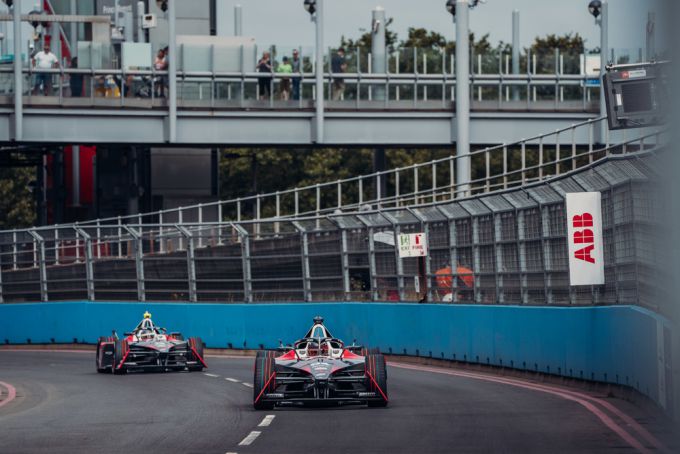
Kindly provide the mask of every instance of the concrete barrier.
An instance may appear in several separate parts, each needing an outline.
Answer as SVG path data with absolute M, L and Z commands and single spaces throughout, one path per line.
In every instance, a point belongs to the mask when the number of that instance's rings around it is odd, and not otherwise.
M 671 392 L 672 379 L 669 322 L 653 312 L 632 306 L 578 307 L 542 307 L 369 303 L 236 304 L 137 303 L 77 302 L 0 304 L 0 342 L 16 344 L 35 343 L 95 343 L 98 336 L 109 335 L 114 328 L 120 334 L 133 328 L 147 309 L 152 313 L 154 321 L 170 331 L 180 331 L 187 336 L 200 336 L 210 348 L 274 348 L 282 341 L 289 344 L 304 334 L 315 315 L 323 315 L 333 334 L 348 343 L 354 341 L 387 352 L 494 365 L 630 386 L 645 394 L 665 408 Z

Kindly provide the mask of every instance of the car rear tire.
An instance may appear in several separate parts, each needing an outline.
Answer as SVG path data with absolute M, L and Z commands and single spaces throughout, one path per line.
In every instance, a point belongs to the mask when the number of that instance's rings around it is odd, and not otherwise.
M 384 407 L 388 405 L 387 395 L 387 376 L 385 360 L 383 354 L 369 354 L 366 358 L 365 364 L 367 377 L 367 388 L 368 390 L 377 394 L 379 398 L 375 400 L 369 400 L 367 403 L 369 407 Z
M 203 363 L 204 345 L 200 337 L 190 337 L 187 342 L 190 349 L 190 356 L 193 360 L 198 362 L 198 365 L 188 367 L 188 371 L 202 371 L 204 368 Z M 199 357 L 195 357 L 197 353 Z
M 256 357 L 254 372 L 253 391 L 253 405 L 256 410 L 268 410 L 274 408 L 274 402 L 266 402 L 262 400 L 263 394 L 274 391 L 276 387 L 274 375 L 275 375 L 275 361 L 273 356 L 267 356 L 263 354 Z
M 258 350 L 256 353 L 256 358 L 266 357 L 267 358 L 273 358 L 276 356 L 276 352 L 269 350 Z
M 114 346 L 114 361 L 112 366 L 112 370 L 113 374 L 120 375 L 124 374 L 128 371 L 124 365 L 117 369 L 117 367 L 124 359 L 129 348 L 128 344 L 126 339 L 116 339 Z
M 101 344 L 108 341 L 108 337 L 99 337 L 98 342 L 97 340 L 96 356 L 95 360 L 96 364 L 96 369 L 98 373 L 105 373 L 106 371 L 106 367 L 101 367 L 101 361 L 100 356 Z

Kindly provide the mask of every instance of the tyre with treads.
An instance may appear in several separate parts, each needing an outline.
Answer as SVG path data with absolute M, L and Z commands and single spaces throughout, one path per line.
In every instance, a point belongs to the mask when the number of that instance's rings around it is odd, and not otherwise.
M 203 363 L 204 345 L 200 337 L 190 337 L 187 342 L 190 350 L 192 359 L 198 362 L 198 365 L 188 367 L 189 371 L 202 371 L 204 368 Z M 197 354 L 200 357 L 196 357 Z
M 274 402 L 266 402 L 262 400 L 265 394 L 275 391 L 275 361 L 273 356 L 259 355 L 255 361 L 253 388 L 253 405 L 256 410 L 265 410 L 274 408 Z
M 128 344 L 126 339 L 116 339 L 114 346 L 114 360 L 113 364 L 112 369 L 113 374 L 120 375 L 124 374 L 128 371 L 124 365 L 117 369 L 117 367 L 124 359 L 129 348 Z
M 370 400 L 367 403 L 369 407 L 384 407 L 388 404 L 387 381 L 386 363 L 383 354 L 370 354 L 366 356 L 365 369 L 367 377 L 367 381 L 366 385 L 368 390 L 376 393 L 378 399 Z

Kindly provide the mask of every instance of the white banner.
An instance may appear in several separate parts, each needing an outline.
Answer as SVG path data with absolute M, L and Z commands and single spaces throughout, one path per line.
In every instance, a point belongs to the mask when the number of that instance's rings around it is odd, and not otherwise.
M 570 285 L 604 285 L 604 267 L 602 225 L 601 192 L 583 192 L 581 193 L 566 193 L 566 209 L 570 281 Z
M 399 234 L 399 258 L 410 257 L 428 256 L 427 247 L 427 239 L 425 233 L 417 233 L 413 234 Z

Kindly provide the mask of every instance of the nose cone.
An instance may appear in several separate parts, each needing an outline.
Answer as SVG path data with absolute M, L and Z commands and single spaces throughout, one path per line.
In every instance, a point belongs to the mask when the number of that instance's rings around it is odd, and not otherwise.
M 329 377 L 331 370 L 331 365 L 327 363 L 315 363 L 310 366 L 312 374 L 315 379 L 320 380 L 326 379 Z

